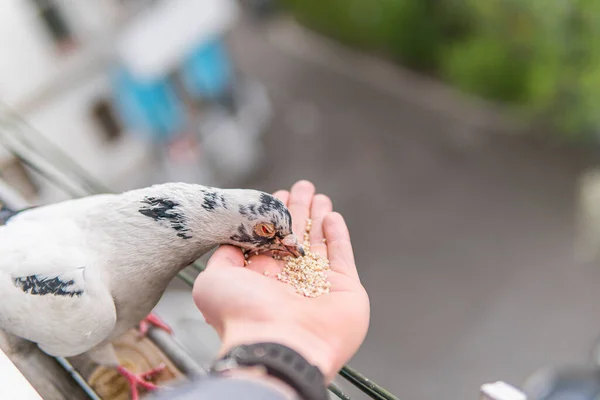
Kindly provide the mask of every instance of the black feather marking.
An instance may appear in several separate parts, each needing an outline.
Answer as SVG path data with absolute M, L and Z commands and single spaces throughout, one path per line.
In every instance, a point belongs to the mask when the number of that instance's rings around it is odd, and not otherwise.
M 272 241 L 272 238 L 269 238 L 260 236 L 254 232 L 249 233 L 244 225 L 245 224 L 240 224 L 236 233 L 229 238 L 239 243 L 252 243 L 258 246 L 264 246 Z
M 188 233 L 189 229 L 186 225 L 186 221 L 185 217 L 177 208 L 180 204 L 172 200 L 164 198 L 146 197 L 141 203 L 145 205 L 139 209 L 140 213 L 156 221 L 167 221 L 174 230 L 178 232 L 177 236 L 183 239 L 189 239 L 193 237 Z
M 247 206 L 241 205 L 239 207 L 239 213 L 244 216 L 250 221 L 254 221 L 258 218 L 254 209 L 254 205 Z
M 61 280 L 60 277 L 47 277 L 35 275 L 15 278 L 13 280 L 14 285 L 19 288 L 24 292 L 33 295 L 48 295 L 74 297 L 75 296 L 80 297 L 85 291 L 76 289 L 70 287 L 75 284 L 75 280 Z
M 210 191 L 205 191 L 204 194 L 204 201 L 202 205 L 203 208 L 209 211 L 213 211 L 219 206 L 217 197 L 217 193 Z
M 239 242 L 249 242 L 252 240 L 252 236 L 248 233 L 244 225 L 240 224 L 237 231 L 237 234 L 233 235 L 231 238 Z
M 205 190 L 201 190 L 204 194 L 204 199 L 202 207 L 208 211 L 213 211 L 218 208 L 223 208 L 227 209 L 228 205 L 224 193 L 218 193 L 213 191 Z
M 277 211 L 282 212 L 286 209 L 283 203 L 275 197 L 270 195 L 266 193 L 261 193 L 259 200 L 260 201 L 260 205 L 257 212 L 264 216 L 267 211 Z
M 266 193 L 261 193 L 260 197 L 260 201 L 261 205 L 258 207 L 257 212 L 263 216 L 269 211 L 275 211 L 279 213 L 277 214 L 283 215 L 286 220 L 287 225 L 291 227 L 292 222 L 290 213 L 283 203 L 278 199 Z

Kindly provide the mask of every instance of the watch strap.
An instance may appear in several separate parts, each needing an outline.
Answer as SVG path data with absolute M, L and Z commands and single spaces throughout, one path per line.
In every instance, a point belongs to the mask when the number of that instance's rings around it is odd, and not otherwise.
M 323 375 L 319 368 L 311 364 L 300 354 L 286 346 L 276 343 L 258 343 L 238 346 L 232 349 L 223 357 L 215 362 L 212 369 L 215 373 L 233 369 L 237 366 L 260 366 L 264 367 L 268 375 L 275 377 L 292 387 L 302 399 L 311 400 L 328 400 L 329 398 Z

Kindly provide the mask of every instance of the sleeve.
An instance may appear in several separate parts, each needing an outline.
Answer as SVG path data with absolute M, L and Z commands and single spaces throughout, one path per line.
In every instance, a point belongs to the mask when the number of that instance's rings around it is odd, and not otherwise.
M 205 399 L 218 400 L 235 400 L 239 399 L 252 400 L 289 400 L 290 397 L 271 386 L 263 383 L 258 379 L 210 376 L 210 375 L 196 381 L 190 382 L 177 386 L 156 391 L 153 395 L 146 398 L 149 400 L 201 400 Z

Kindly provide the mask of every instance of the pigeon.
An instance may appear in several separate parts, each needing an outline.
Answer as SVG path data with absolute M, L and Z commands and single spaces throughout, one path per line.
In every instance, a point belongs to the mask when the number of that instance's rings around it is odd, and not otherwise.
M 237 189 L 222 189 L 187 183 L 166 183 L 119 194 L 101 194 L 28 209 L 8 216 L 5 210 L 0 213 L 5 223 L 0 229 L 0 329 L 35 343 L 48 355 L 59 357 L 89 356 L 95 363 L 116 369 L 129 382 L 132 399 L 139 399 L 138 385 L 152 391 L 158 387 L 146 380 L 159 371 L 159 367 L 138 376 L 121 365 L 110 342 L 142 321 L 160 326 L 161 322 L 150 314 L 171 281 L 178 272 L 218 245 L 230 244 L 252 252 L 278 251 L 298 257 L 305 254 L 292 230 L 292 218 L 286 206 L 272 195 L 255 190 Z

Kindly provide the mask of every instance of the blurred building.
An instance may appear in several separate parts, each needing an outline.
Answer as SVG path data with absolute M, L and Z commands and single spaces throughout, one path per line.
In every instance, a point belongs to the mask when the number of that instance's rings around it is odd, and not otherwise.
M 112 189 L 119 190 L 160 181 L 179 180 L 225 185 L 234 184 L 255 168 L 261 152 L 259 136 L 269 118 L 270 106 L 262 86 L 240 74 L 231 63 L 224 38 L 237 17 L 237 9 L 232 0 L 171 0 L 167 1 L 115 0 L 68 2 L 57 0 L 4 0 L 0 5 L 0 58 L 0 100 L 72 158 L 94 177 Z M 38 201 L 51 201 L 61 198 L 61 193 L 44 181 L 27 180 L 27 170 L 5 155 L 0 160 L 0 167 L 11 180 L 18 176 L 21 189 Z M 4 124 L 1 135 L 27 135 Z

